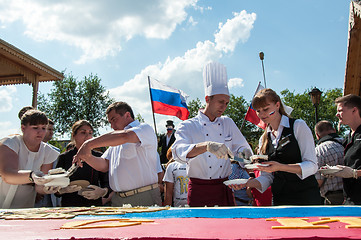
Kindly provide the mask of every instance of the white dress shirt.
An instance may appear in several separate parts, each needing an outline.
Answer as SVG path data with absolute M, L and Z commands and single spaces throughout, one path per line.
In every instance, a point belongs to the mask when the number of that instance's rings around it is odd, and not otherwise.
M 140 123 L 136 120 L 124 128 L 129 129 L 136 134 L 140 141 L 139 143 L 127 143 L 113 147 L 109 147 L 101 157 L 109 160 L 109 181 L 111 189 L 117 192 L 121 192 L 130 190 L 153 184 L 158 182 L 157 170 L 159 165 L 157 157 L 157 139 L 154 130 L 150 125 L 144 123 Z
M 296 119 L 294 123 L 294 134 L 299 146 L 301 154 L 302 162 L 297 164 L 301 167 L 302 173 L 297 175 L 300 179 L 304 179 L 316 173 L 318 169 L 317 159 L 316 157 L 314 139 L 312 133 L 310 129 L 304 121 L 300 119 Z M 269 125 L 267 128 L 267 132 L 271 132 L 271 138 L 273 147 L 276 148 L 280 139 L 284 127 L 290 128 L 289 117 L 283 115 L 279 126 L 277 130 L 272 132 Z M 261 172 L 260 176 L 256 179 L 261 183 L 262 187 L 261 192 L 264 192 L 272 183 L 274 178 L 272 173 Z M 262 141 L 262 136 L 259 141 L 259 148 L 261 147 Z
M 204 153 L 192 158 L 186 158 L 187 154 L 194 148 L 196 144 L 207 141 L 223 143 L 236 155 L 245 148 L 252 150 L 244 137 L 232 119 L 225 116 L 220 117 L 211 122 L 207 116 L 200 111 L 197 116 L 182 122 L 178 125 L 178 129 L 175 134 L 176 141 L 173 143 L 172 150 L 173 158 L 177 161 L 183 163 L 187 163 L 187 174 L 189 177 L 203 179 L 207 180 L 225 178 L 231 174 L 231 164 L 229 160 L 219 159 L 213 154 L 209 152 Z

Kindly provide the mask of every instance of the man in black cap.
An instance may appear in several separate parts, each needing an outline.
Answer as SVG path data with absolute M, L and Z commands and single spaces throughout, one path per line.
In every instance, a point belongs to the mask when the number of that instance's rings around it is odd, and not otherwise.
M 167 133 L 161 136 L 158 145 L 158 147 L 161 147 L 160 159 L 162 164 L 164 164 L 168 162 L 168 160 L 166 156 L 167 152 L 167 151 L 174 142 L 175 140 L 175 135 L 174 137 L 175 132 L 174 125 L 172 120 L 167 120 L 166 129 L 167 127 Z

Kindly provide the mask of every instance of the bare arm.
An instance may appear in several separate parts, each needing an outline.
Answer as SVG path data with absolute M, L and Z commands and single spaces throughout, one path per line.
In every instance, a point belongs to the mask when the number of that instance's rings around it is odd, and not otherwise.
M 164 191 L 164 187 L 163 182 L 164 172 L 162 171 L 163 172 L 159 172 L 158 175 L 158 183 L 160 191 L 162 194 Z
M 192 158 L 204 153 L 207 151 L 207 142 L 203 142 L 196 144 L 196 146 L 187 154 L 187 158 Z
M 30 183 L 29 176 L 31 170 L 26 171 L 22 171 L 21 173 L 18 172 L 19 168 L 19 161 L 18 154 L 16 153 L 8 147 L 2 144 L 0 144 L 0 174 L 3 181 L 9 184 L 19 185 L 20 184 L 25 184 Z
M 99 171 L 105 172 L 109 170 L 109 161 L 100 157 L 96 157 L 91 154 L 91 150 L 95 148 L 103 147 L 108 146 L 117 146 L 126 143 L 136 143 L 140 142 L 138 137 L 133 131 L 129 130 L 121 130 L 119 131 L 114 131 L 110 133 L 105 134 L 95 138 L 90 139 L 83 143 L 83 144 L 80 148 L 77 153 L 74 157 L 74 161 L 72 162 L 77 162 L 78 165 L 82 166 L 81 160 L 87 162 L 90 166 Z
M 137 135 L 130 129 L 126 130 L 121 130 L 115 131 L 101 135 L 101 136 L 87 140 L 86 142 L 88 142 L 92 148 L 92 149 L 97 148 L 111 146 L 116 146 L 121 145 L 125 143 L 136 143 L 140 142 L 140 141 Z
M 292 173 L 298 174 L 302 174 L 302 170 L 299 164 L 282 164 L 278 162 L 274 161 L 267 161 L 269 162 L 264 162 L 265 164 L 269 164 L 269 166 L 259 166 L 258 168 L 262 171 L 267 172 L 271 172 L 280 171 Z
M 172 206 L 173 196 L 174 183 L 169 182 L 165 182 L 165 197 L 164 204 L 165 206 L 169 205 L 167 206 Z
M 47 174 L 49 170 L 53 168 L 52 165 L 54 163 L 50 163 L 48 164 L 43 164 L 40 169 L 43 173 Z
M 318 186 L 321 187 L 323 184 L 325 180 L 326 179 L 318 179 L 317 182 L 318 182 Z

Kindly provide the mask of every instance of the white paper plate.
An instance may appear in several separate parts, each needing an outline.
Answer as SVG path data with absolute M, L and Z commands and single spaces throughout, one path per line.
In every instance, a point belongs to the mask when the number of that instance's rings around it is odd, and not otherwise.
M 233 180 L 228 180 L 223 182 L 223 184 L 228 185 L 226 186 L 234 184 L 238 185 L 239 184 L 243 184 L 247 183 L 248 179 L 231 179 Z
M 342 170 L 341 168 L 334 166 L 335 167 L 324 168 L 317 170 L 322 174 L 331 174 L 336 173 Z
M 265 164 L 255 163 L 253 164 L 246 164 L 244 167 L 247 169 L 256 169 L 260 166 L 269 166 L 269 164 Z

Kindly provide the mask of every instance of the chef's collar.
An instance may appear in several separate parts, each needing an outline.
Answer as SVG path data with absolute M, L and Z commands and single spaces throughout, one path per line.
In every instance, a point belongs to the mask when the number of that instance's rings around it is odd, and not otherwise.
M 199 111 L 200 121 L 202 124 L 207 123 L 211 124 L 218 123 L 219 119 L 219 117 L 216 117 L 214 121 L 210 121 L 210 120 L 207 115 L 206 115 L 201 111 Z

